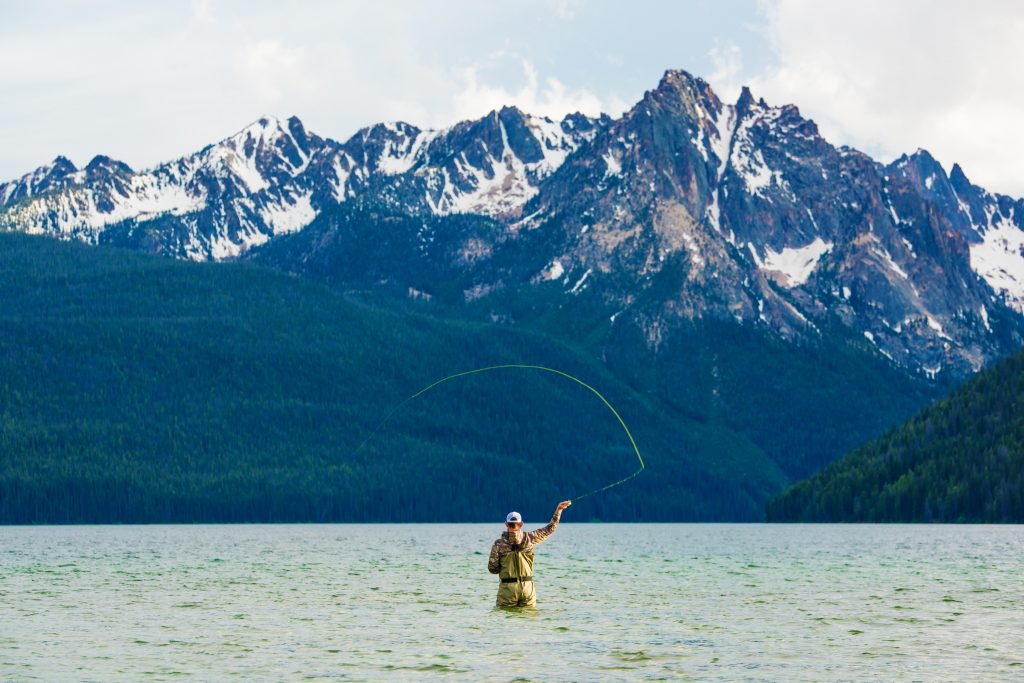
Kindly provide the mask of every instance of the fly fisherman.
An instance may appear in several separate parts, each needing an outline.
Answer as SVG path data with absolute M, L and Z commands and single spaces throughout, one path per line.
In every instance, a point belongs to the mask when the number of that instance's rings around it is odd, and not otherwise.
M 522 531 L 522 518 L 518 512 L 511 512 L 507 515 L 505 524 L 507 529 L 493 544 L 488 561 L 488 572 L 501 576 L 495 605 L 500 608 L 533 606 L 537 603 L 533 577 L 534 548 L 553 534 L 559 523 L 562 510 L 571 505 L 571 500 L 559 503 L 549 523 L 542 528 L 528 532 Z

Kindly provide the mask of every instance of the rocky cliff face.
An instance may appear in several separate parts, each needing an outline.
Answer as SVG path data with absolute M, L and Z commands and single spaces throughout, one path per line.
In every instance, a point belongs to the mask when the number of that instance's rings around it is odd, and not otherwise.
M 745 324 L 765 325 L 790 338 L 814 333 L 835 321 L 862 334 L 878 351 L 900 364 L 934 376 L 944 370 L 969 374 L 1019 343 L 1022 273 L 1020 203 L 970 185 L 957 166 L 950 177 L 925 150 L 885 166 L 852 149 L 832 147 L 794 106 L 771 107 L 745 89 L 735 104 L 722 103 L 703 80 L 671 71 L 636 107 L 597 135 L 584 154 L 573 155 L 541 188 L 538 197 L 527 208 L 531 228 L 558 232 L 550 268 L 571 292 L 596 284 L 600 278 L 634 274 L 633 286 L 610 290 L 606 296 L 627 312 L 656 274 L 677 270 L 678 290 L 638 312 L 653 344 L 673 317 L 731 317 Z
M 923 149 L 885 166 L 852 149 L 833 147 L 794 106 L 771 106 L 745 89 L 736 103 L 724 103 L 704 81 L 681 71 L 671 71 L 619 120 L 572 115 L 558 122 L 509 108 L 441 130 L 424 130 L 402 123 L 373 125 L 341 143 L 310 134 L 295 117 L 284 121 L 266 118 L 195 154 L 141 173 L 101 156 L 80 171 L 64 158 L 0 187 L 0 227 L 124 245 L 191 259 L 227 259 L 254 252 L 288 270 L 329 272 L 343 282 L 364 287 L 387 281 L 419 296 L 444 295 L 473 305 L 511 291 L 559 306 L 586 295 L 604 312 L 608 326 L 635 325 L 655 352 L 681 323 L 708 318 L 761 327 L 789 340 L 811 339 L 836 329 L 852 332 L 866 345 L 904 368 L 927 375 L 965 376 L 1020 345 L 1024 306 L 1024 208 L 1019 201 L 974 187 L 957 165 L 947 172 Z M 348 262 L 356 253 L 373 264 Z

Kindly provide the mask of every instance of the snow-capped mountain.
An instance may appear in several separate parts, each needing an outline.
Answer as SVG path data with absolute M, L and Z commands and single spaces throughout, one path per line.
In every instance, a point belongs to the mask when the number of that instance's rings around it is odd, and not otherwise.
M 972 185 L 958 165 L 948 173 L 923 149 L 885 166 L 852 149 L 833 147 L 794 106 L 770 106 L 745 89 L 735 104 L 722 101 L 706 82 L 683 71 L 668 71 L 655 89 L 618 120 L 571 115 L 557 122 L 508 108 L 441 130 L 423 130 L 403 122 L 363 128 L 344 144 L 310 134 L 297 119 L 264 119 L 197 153 L 140 173 L 100 156 L 80 171 L 64 158 L 0 187 L 0 227 L 124 245 L 200 260 L 269 253 L 259 246 L 289 243 L 269 261 L 291 270 L 337 267 L 353 244 L 386 243 L 402 260 L 374 250 L 373 271 L 344 270 L 346 279 L 405 282 L 412 258 L 428 261 L 437 290 L 458 281 L 465 303 L 500 297 L 500 292 L 543 292 L 566 302 L 588 295 L 606 311 L 607 326 L 635 325 L 655 351 L 683 321 L 711 318 L 764 327 L 787 339 L 811 339 L 834 328 L 846 330 L 899 365 L 932 376 L 944 371 L 962 377 L 1020 345 L 1024 320 L 1024 204 Z M 354 204 L 376 207 L 391 218 L 340 216 L 339 211 Z M 417 281 L 408 291 L 431 297 L 431 281 Z M 479 221 L 440 217 L 479 214 Z
M 561 280 L 566 288 L 577 291 L 602 274 L 636 272 L 639 286 L 663 272 L 678 270 L 678 290 L 642 315 L 652 344 L 656 344 L 666 320 L 714 315 L 769 326 L 787 336 L 801 336 L 835 320 L 860 333 L 886 357 L 933 375 L 947 368 L 959 373 L 976 371 L 991 359 L 1018 345 L 1024 286 L 1022 203 L 971 185 L 957 166 L 949 177 L 925 150 L 883 166 L 853 149 L 832 147 L 794 106 L 771 107 L 745 89 L 735 104 L 722 103 L 705 81 L 673 70 L 636 107 L 597 135 L 585 154 L 573 155 L 542 188 L 536 201 L 527 206 L 532 226 L 556 225 L 563 236 L 544 277 Z M 635 286 L 616 298 L 627 311 L 639 290 Z M 1010 326 L 996 333 L 992 321 L 997 317 Z
M 67 160 L 59 169 L 70 168 L 59 177 L 38 171 L 10 184 L 14 187 L 0 217 L 6 227 L 76 238 L 93 243 L 132 236 L 140 238 L 150 223 L 159 220 L 159 230 L 145 246 L 157 251 L 167 250 L 174 255 L 198 259 L 230 257 L 277 234 L 300 229 L 316 216 L 310 202 L 316 192 L 310 168 L 334 153 L 336 145 L 305 132 L 297 118 L 281 121 L 265 117 L 234 135 L 195 154 L 146 171 L 134 172 L 125 165 L 109 161 L 95 170 L 96 159 L 83 171 L 75 171 Z M 48 184 L 41 188 L 31 180 L 42 175 Z M 57 169 L 60 158 L 49 167 Z
M 276 236 L 304 228 L 325 208 L 359 195 L 373 195 L 385 203 L 437 214 L 470 212 L 499 217 L 514 216 L 537 191 L 536 187 L 603 124 L 575 114 L 558 123 L 506 107 L 477 121 L 464 122 L 443 130 L 422 130 L 404 123 L 381 124 L 362 130 L 343 144 L 308 133 L 299 119 L 264 117 L 239 132 L 192 155 L 138 173 L 126 165 L 99 156 L 80 172 L 64 157 L 19 179 L 0 186 L 0 227 L 98 242 L 126 243 L 195 260 L 232 258 Z
M 335 188 L 338 201 L 370 192 L 386 204 L 399 207 L 406 211 L 434 214 L 471 213 L 506 219 L 517 217 L 524 204 L 535 195 L 539 184 L 559 167 L 569 155 L 591 139 L 609 119 L 593 120 L 579 114 L 571 115 L 559 122 L 526 114 L 515 108 L 506 107 L 479 120 L 463 122 L 444 130 L 422 130 L 405 123 L 379 124 L 361 131 L 344 144 L 339 160 Z

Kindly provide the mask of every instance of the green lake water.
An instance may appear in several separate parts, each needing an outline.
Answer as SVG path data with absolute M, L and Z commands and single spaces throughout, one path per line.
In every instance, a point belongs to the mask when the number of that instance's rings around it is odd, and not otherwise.
M 297 525 L 65 527 L 0 527 L 0 680 L 407 680 L 584 681 L 607 680 L 922 680 L 1024 680 L 1024 526 L 600 525 L 566 523 L 536 553 L 538 609 L 520 612 L 495 611 L 496 578 L 486 572 L 487 551 L 502 525 Z

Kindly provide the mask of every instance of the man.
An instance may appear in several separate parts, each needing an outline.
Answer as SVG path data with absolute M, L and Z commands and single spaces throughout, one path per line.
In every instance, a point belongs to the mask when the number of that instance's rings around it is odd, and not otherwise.
M 511 512 L 507 515 L 505 524 L 507 529 L 493 544 L 488 561 L 488 571 L 493 574 L 499 574 L 501 582 L 498 589 L 496 605 L 500 608 L 535 606 L 536 596 L 533 579 L 534 548 L 553 534 L 559 523 L 562 510 L 571 505 L 571 500 L 559 503 L 549 523 L 543 528 L 528 532 L 522 531 L 522 518 L 518 512 Z

